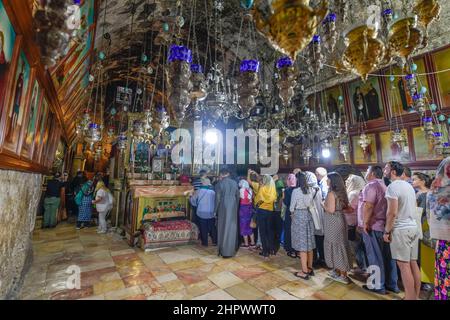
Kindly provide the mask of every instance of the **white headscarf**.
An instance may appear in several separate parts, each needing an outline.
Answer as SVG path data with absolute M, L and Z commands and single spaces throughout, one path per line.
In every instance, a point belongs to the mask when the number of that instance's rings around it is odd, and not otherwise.
M 319 187 L 317 178 L 315 174 L 309 171 L 306 171 L 305 174 L 307 182 L 308 187 L 317 188 Z
M 347 194 L 351 194 L 350 193 L 355 191 L 358 193 L 363 190 L 366 184 L 366 182 L 362 177 L 352 174 L 350 174 L 346 181 L 346 188 Z
M 249 200 L 252 200 L 253 195 L 252 190 L 249 185 L 247 181 L 243 179 L 239 181 L 240 194 L 240 198 L 243 199 L 245 198 L 245 190 L 247 190 L 247 196 Z

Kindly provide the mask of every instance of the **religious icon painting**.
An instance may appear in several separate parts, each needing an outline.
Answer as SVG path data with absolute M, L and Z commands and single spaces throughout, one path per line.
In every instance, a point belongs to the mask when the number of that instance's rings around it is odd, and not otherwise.
M 3 122 L 4 126 L 3 130 L 4 134 L 3 143 L 3 151 L 11 152 L 18 155 L 20 151 L 19 146 L 21 130 L 24 125 L 24 120 L 28 104 L 31 70 L 30 66 L 23 51 L 20 51 L 16 65 L 16 69 L 14 73 L 12 85 L 10 93 L 7 99 L 8 103 L 6 105 Z
M 5 109 L 7 94 L 10 90 L 8 90 L 9 85 L 13 67 L 13 63 L 18 50 L 15 50 L 16 34 L 12 25 L 10 21 L 7 13 L 2 1 L 0 0 L 0 120 Z
M 38 117 L 36 134 L 35 135 L 35 149 L 33 152 L 33 162 L 39 162 L 40 155 L 42 152 L 43 146 L 43 142 L 42 144 L 44 133 L 45 125 L 47 120 L 49 107 L 48 102 L 45 97 L 43 99 L 41 108 Z
M 31 90 L 31 96 L 29 104 L 29 108 L 26 117 L 25 126 L 21 152 L 21 156 L 28 160 L 32 160 L 32 153 L 34 148 L 34 144 L 37 127 L 38 116 L 39 108 L 41 104 L 42 93 L 41 89 L 37 80 L 35 79 Z
M 366 83 L 359 79 L 348 84 L 348 88 L 350 97 L 351 112 L 354 122 L 364 122 L 383 118 L 383 113 L 382 96 L 379 83 L 377 77 L 369 77 Z
M 393 66 L 384 72 L 385 76 L 384 79 L 389 103 L 390 115 L 394 116 L 398 116 L 409 113 L 412 109 L 413 105 L 413 100 L 411 95 L 408 91 L 406 86 L 405 73 L 402 69 L 396 66 Z M 415 59 L 414 63 L 417 67 L 416 73 L 420 74 L 425 73 L 425 63 L 423 58 L 421 59 Z M 419 82 L 419 86 L 428 86 L 427 78 L 423 75 L 418 75 Z
M 376 141 L 375 134 L 367 134 L 370 142 L 364 149 L 359 143 L 359 135 L 352 136 L 352 145 L 354 161 L 354 164 L 360 164 L 377 163 Z
M 396 133 L 392 132 L 394 131 L 382 132 L 380 133 L 381 153 L 383 162 L 393 161 L 406 162 L 411 160 L 409 147 L 408 142 L 408 136 L 407 131 L 404 129 Z
M 450 108 L 450 70 L 449 72 L 450 66 L 450 48 L 447 49 L 439 51 L 433 54 L 433 58 L 435 66 L 436 71 L 448 70 L 444 72 L 440 72 L 436 74 L 436 78 L 438 83 L 439 92 L 441 96 L 441 104 L 442 102 L 441 108 Z
M 48 156 L 49 148 L 51 147 L 51 143 L 50 143 L 53 131 L 56 125 L 56 118 L 54 113 L 50 112 L 49 113 L 45 127 L 45 132 L 43 136 L 42 143 L 44 146 L 39 157 L 39 163 L 44 166 L 46 159 L 47 154 Z
M 442 155 L 436 154 L 436 150 L 435 145 L 432 139 L 427 138 L 426 134 L 423 127 L 416 127 L 412 129 L 413 139 L 415 155 L 416 161 L 420 161 L 435 160 L 442 159 Z
M 331 118 L 334 113 L 335 115 L 336 119 L 341 118 L 343 123 L 346 117 L 344 103 L 344 97 L 342 87 L 339 85 L 334 87 L 326 89 L 322 94 L 322 107 L 327 113 Z

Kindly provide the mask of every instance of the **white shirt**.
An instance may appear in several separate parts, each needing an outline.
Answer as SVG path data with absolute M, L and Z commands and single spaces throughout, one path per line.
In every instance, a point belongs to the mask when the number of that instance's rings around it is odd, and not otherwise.
M 385 197 L 388 199 L 393 199 L 398 200 L 398 212 L 397 217 L 394 223 L 394 229 L 404 229 L 408 228 L 417 227 L 415 218 L 416 210 L 416 199 L 415 192 L 412 186 L 407 182 L 400 180 L 394 180 L 387 188 Z
M 107 209 L 108 201 L 108 196 L 106 191 L 102 189 L 99 189 L 96 194 L 96 200 L 99 200 L 101 196 L 102 200 L 100 202 L 96 203 L 96 207 L 97 211 L 102 212 L 106 210 Z

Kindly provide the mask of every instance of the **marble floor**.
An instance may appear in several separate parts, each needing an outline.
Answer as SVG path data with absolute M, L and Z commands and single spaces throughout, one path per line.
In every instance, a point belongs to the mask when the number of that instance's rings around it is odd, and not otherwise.
M 98 235 L 95 228 L 76 230 L 74 225 L 62 223 L 56 229 L 36 230 L 33 235 L 34 261 L 25 278 L 19 299 L 97 299 L 101 300 L 134 299 L 150 300 L 155 299 L 212 299 L 216 300 L 235 299 L 265 300 L 280 299 L 289 300 L 304 299 L 312 300 L 347 299 L 378 299 L 397 300 L 402 298 L 403 294 L 390 294 L 382 296 L 367 292 L 360 287 L 364 284 L 356 279 L 349 285 L 340 284 L 329 279 L 325 269 L 316 270 L 316 276 L 307 281 L 297 278 L 293 274 L 299 266 L 300 260 L 287 257 L 283 251 L 269 261 L 265 261 L 256 253 L 241 248 L 235 258 L 225 259 L 218 257 L 214 247 L 205 248 L 198 245 L 190 245 L 145 252 L 138 248 L 131 248 L 121 237 L 114 233 Z M 80 271 L 80 289 L 67 289 L 67 283 L 70 276 L 67 272 L 72 265 Z

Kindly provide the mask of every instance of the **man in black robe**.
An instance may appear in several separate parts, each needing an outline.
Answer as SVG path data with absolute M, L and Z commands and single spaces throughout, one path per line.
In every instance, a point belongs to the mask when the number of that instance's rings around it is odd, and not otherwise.
M 382 116 L 380 110 L 379 101 L 379 97 L 378 93 L 374 87 L 372 83 L 370 83 L 370 89 L 365 96 L 368 112 L 368 120 L 378 119 Z

